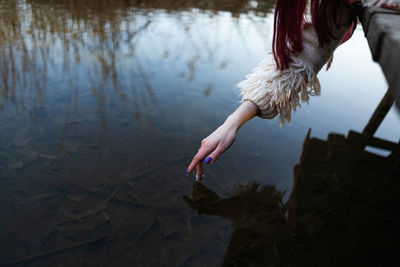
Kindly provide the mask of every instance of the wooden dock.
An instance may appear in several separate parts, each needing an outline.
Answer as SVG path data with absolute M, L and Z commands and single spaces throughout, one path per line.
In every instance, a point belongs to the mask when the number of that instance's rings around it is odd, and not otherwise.
M 400 11 L 393 10 L 375 7 L 372 8 L 368 7 L 363 9 L 363 11 L 359 16 L 366 37 L 374 60 L 379 63 L 382 69 L 397 104 L 397 106 L 400 110 L 400 72 L 399 68 L 400 62 Z

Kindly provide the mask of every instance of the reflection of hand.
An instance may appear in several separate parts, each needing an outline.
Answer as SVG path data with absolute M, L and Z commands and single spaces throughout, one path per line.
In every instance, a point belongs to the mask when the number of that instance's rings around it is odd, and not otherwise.
M 217 206 L 221 199 L 217 194 L 199 182 L 195 182 L 193 185 L 192 198 L 183 195 L 183 199 L 188 205 L 190 207 L 198 212 L 198 214 L 203 214 L 216 215 L 215 212 Z
M 231 146 L 235 139 L 238 129 L 247 121 L 252 118 L 257 114 L 258 110 L 257 106 L 253 103 L 249 101 L 244 101 L 238 109 L 232 114 L 231 114 L 223 124 L 201 142 L 201 146 L 197 153 L 190 164 L 186 171 L 186 175 L 192 172 L 197 167 L 197 172 L 196 176 L 201 180 L 203 175 L 203 161 L 207 164 L 213 163 Z

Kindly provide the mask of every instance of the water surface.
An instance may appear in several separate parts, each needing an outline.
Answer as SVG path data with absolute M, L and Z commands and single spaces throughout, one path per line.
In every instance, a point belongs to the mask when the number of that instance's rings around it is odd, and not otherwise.
M 193 177 L 185 177 L 184 172 L 202 139 L 215 129 L 238 105 L 240 98 L 235 86 L 258 64 L 271 47 L 273 1 L 144 1 L 58 1 L 40 0 L 12 1 L 2 0 L 0 4 L 0 172 L 1 264 L 18 261 L 30 265 L 106 265 L 131 263 L 136 266 L 184 265 L 207 266 L 221 265 L 234 229 L 228 219 L 199 215 L 182 200 L 182 195 L 192 195 Z M 281 128 L 277 120 L 268 121 L 257 118 L 241 129 L 234 146 L 221 157 L 215 165 L 206 167 L 204 184 L 222 197 L 228 197 L 237 185 L 254 181 L 288 192 L 282 197 L 286 202 L 293 187 L 293 167 L 299 162 L 303 142 L 310 127 L 313 136 L 325 139 L 331 131 L 346 135 L 349 130 L 361 132 L 388 87 L 378 65 L 373 63 L 361 28 L 357 28 L 353 38 L 336 51 L 332 68 L 328 72 L 322 71 L 319 76 L 322 86 L 322 93 L 296 112 L 290 125 Z M 393 107 L 374 136 L 397 143 L 400 131 L 400 115 Z

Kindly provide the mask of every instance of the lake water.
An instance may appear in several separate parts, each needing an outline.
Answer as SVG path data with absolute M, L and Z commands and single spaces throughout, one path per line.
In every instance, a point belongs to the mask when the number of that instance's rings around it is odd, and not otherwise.
M 79 265 L 110 266 L 219 266 L 223 261 L 237 225 L 222 216 L 199 215 L 181 198 L 205 190 L 205 198 L 211 191 L 227 199 L 237 186 L 253 181 L 281 192 L 286 191 L 282 201 L 287 201 L 293 188 L 293 168 L 300 160 L 303 142 L 310 128 L 312 137 L 325 140 L 333 132 L 345 135 L 351 130 L 361 133 L 388 87 L 379 65 L 373 62 L 361 26 L 357 27 L 354 37 L 336 50 L 331 70 L 319 73 L 322 90 L 321 96 L 314 97 L 293 115 L 292 122 L 283 128 L 276 119 L 271 121 L 255 118 L 241 129 L 233 146 L 215 164 L 206 167 L 203 185 L 194 184 L 194 176 L 185 177 L 184 171 L 199 147 L 200 141 L 222 123 L 238 105 L 240 98 L 235 86 L 257 65 L 271 48 L 271 42 L 274 1 L 221 1 L 110 1 L 66 1 L 34 0 L 16 1 L 0 0 L 0 239 L 0 264 L 16 263 L 22 266 L 75 266 Z M 400 136 L 400 113 L 393 106 L 374 136 L 398 144 Z

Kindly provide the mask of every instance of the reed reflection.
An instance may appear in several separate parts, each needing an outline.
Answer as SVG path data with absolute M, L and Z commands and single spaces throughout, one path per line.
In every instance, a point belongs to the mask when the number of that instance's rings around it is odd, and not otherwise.
M 140 62 L 143 56 L 136 54 L 137 44 L 142 34 L 148 31 L 149 26 L 157 12 L 175 12 L 175 18 L 183 23 L 178 11 L 196 9 L 208 12 L 229 11 L 234 15 L 252 11 L 267 14 L 273 6 L 273 1 L 218 1 L 121 1 L 69 1 L 59 1 L 55 5 L 53 1 L 43 0 L 18 2 L 0 1 L 2 17 L 0 23 L 1 53 L 2 101 L 3 107 L 9 98 L 16 102 L 16 95 L 23 97 L 24 93 L 19 91 L 28 86 L 42 93 L 30 93 L 35 97 L 43 97 L 49 68 L 54 69 L 61 63 L 63 76 L 75 81 L 78 70 L 85 70 L 94 88 L 110 80 L 115 91 L 121 93 L 121 57 L 128 57 L 133 60 L 130 71 L 140 77 L 149 70 L 143 67 Z M 193 70 L 195 61 L 200 59 L 201 55 L 194 55 L 192 60 L 188 61 L 189 69 Z M 189 25 L 183 25 L 186 31 L 181 33 L 187 36 L 189 42 L 191 33 Z M 166 48 L 163 55 L 175 54 Z M 139 84 L 148 82 L 149 78 L 145 76 Z M 222 61 L 221 66 L 227 63 Z
M 215 79 L 209 79 L 207 69 L 223 70 L 228 68 L 233 54 L 225 51 L 230 35 L 226 34 L 223 40 L 210 38 L 206 23 L 212 23 L 212 37 L 224 35 L 226 28 L 217 29 L 220 23 L 227 27 L 229 31 L 240 32 L 242 27 L 249 28 L 248 24 L 241 26 L 239 15 L 248 12 L 258 12 L 256 18 L 269 13 L 274 1 L 178 1 L 86 1 L 62 1 L 38 0 L 14 1 L 0 0 L 0 119 L 2 123 L 2 137 L 0 141 L 2 162 L 0 166 L 10 170 L 18 169 L 40 158 L 53 159 L 68 157 L 78 150 L 79 146 L 98 148 L 103 147 L 110 140 L 109 127 L 121 128 L 121 125 L 132 125 L 128 130 L 134 132 L 138 129 L 146 128 L 150 131 L 158 130 L 162 133 L 162 123 L 167 120 L 164 116 L 176 103 L 171 104 L 171 99 L 182 94 L 183 87 L 192 84 L 191 89 L 200 89 L 203 96 L 215 94 Z M 265 20 L 253 19 L 249 20 L 255 28 L 265 27 Z M 235 19 L 223 12 L 221 16 L 216 13 L 230 9 Z M 238 34 L 246 44 L 246 36 Z M 169 101 L 169 106 L 163 104 Z
M 186 83 L 194 83 L 203 70 L 198 67 L 205 62 L 223 69 L 227 67 L 231 55 L 216 53 L 222 43 L 210 42 L 205 38 L 198 38 L 203 30 L 193 26 L 193 20 L 202 20 L 200 14 L 213 16 L 220 11 L 226 11 L 238 19 L 241 14 L 252 12 L 264 17 L 273 7 L 273 1 L 260 0 L 256 1 L 240 0 L 236 1 L 141 1 L 56 1 L 43 0 L 33 1 L 5 1 L 0 1 L 1 16 L 0 23 L 0 88 L 1 92 L 0 108 L 27 114 L 34 120 L 50 122 L 49 118 L 61 115 L 64 119 L 61 141 L 65 139 L 66 132 L 73 131 L 71 121 L 79 122 L 89 114 L 94 113 L 102 123 L 97 144 L 102 145 L 107 139 L 108 122 L 112 113 L 110 106 L 120 106 L 140 124 L 147 124 L 149 129 L 155 128 L 154 117 L 162 117 L 162 109 L 157 98 L 165 92 L 165 83 L 162 79 L 164 73 L 172 68 L 178 78 L 170 77 L 168 82 L 179 79 Z M 204 87 L 204 96 L 210 95 L 214 86 L 213 81 L 206 81 Z M 61 155 L 71 154 L 66 144 L 61 143 Z M 175 28 L 172 34 L 166 24 L 172 24 Z M 170 34 L 178 38 L 174 40 L 167 36 L 161 36 Z

